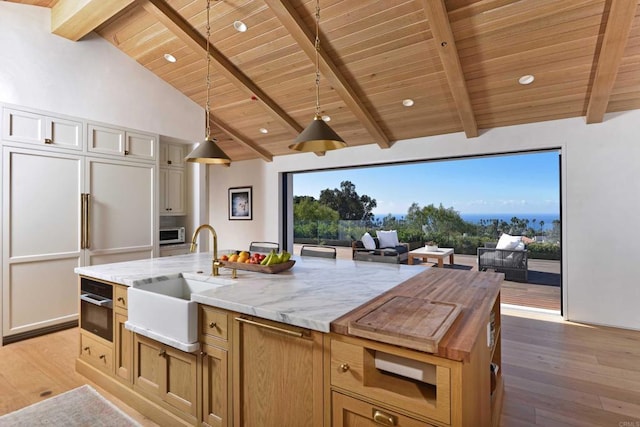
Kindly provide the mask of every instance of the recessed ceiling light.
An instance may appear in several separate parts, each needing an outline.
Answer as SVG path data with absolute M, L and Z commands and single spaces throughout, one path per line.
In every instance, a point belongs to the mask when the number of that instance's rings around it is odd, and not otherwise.
M 169 61 L 167 62 L 175 63 L 177 60 L 174 56 L 168 53 L 167 52 L 164 56 L 165 60 Z
M 328 115 L 323 115 L 322 118 L 323 121 L 327 122 L 331 121 L 331 117 Z
M 268 133 L 268 129 L 264 128 L 260 128 L 259 130 L 262 134 L 266 134 Z
M 246 32 L 248 28 L 246 24 L 241 21 L 235 21 L 233 24 L 234 28 L 239 32 Z
M 402 102 L 403 106 L 408 107 L 410 107 L 414 105 L 414 100 L 412 99 L 404 99 Z
M 528 85 L 532 83 L 535 79 L 536 78 L 532 75 L 524 75 L 518 79 L 519 84 L 524 85 Z

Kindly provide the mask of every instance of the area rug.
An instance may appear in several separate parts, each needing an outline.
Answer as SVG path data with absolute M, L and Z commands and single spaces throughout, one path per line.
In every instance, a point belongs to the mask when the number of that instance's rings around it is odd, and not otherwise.
M 93 388 L 89 385 L 85 385 L 31 405 L 0 417 L 0 427 L 27 426 L 55 426 L 112 427 L 139 426 L 141 425 L 103 397 Z

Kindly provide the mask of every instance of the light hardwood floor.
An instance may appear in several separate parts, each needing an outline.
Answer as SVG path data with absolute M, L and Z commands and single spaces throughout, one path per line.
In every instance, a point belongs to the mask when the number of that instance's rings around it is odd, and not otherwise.
M 564 322 L 560 316 L 536 313 L 522 310 L 504 309 L 502 321 L 502 369 L 505 386 L 504 402 L 501 425 L 506 427 L 535 426 L 563 426 L 640 427 L 640 332 Z M 76 373 L 74 367 L 78 344 L 79 329 L 75 328 L 0 347 L 0 415 L 15 410 L 44 399 L 41 394 L 49 391 L 55 395 L 87 383 L 145 426 L 156 425 L 130 407 Z
M 102 395 L 144 426 L 158 426 L 117 398 L 84 377 L 75 372 L 75 361 L 79 348 L 79 332 L 78 327 L 10 344 L 0 348 L 0 415 L 13 411 L 86 384 L 90 385 Z

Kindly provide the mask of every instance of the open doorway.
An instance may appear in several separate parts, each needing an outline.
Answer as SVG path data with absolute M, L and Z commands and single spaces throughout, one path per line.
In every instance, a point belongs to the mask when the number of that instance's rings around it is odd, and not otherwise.
M 507 278 L 501 294 L 502 303 L 561 312 L 562 305 L 561 280 L 562 262 L 561 257 L 560 150 L 538 151 L 476 157 L 448 159 L 290 173 L 293 199 L 288 201 L 293 208 L 293 222 L 288 223 L 288 235 L 294 238 L 294 253 L 299 253 L 299 247 L 304 243 L 325 244 L 337 247 L 339 258 L 352 259 L 352 245 L 366 231 L 395 229 L 400 237 L 414 249 L 434 242 L 441 247 L 455 248 L 455 263 L 443 267 L 478 271 L 478 249 L 488 243 L 497 243 L 503 233 L 527 238 L 527 259 L 525 280 Z

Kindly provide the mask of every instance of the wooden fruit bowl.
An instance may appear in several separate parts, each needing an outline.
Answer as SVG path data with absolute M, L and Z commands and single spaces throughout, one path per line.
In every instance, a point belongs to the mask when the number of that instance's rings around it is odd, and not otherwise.
M 259 264 L 253 264 L 233 262 L 226 261 L 222 261 L 223 264 L 222 267 L 225 268 L 242 270 L 251 271 L 269 274 L 273 274 L 288 270 L 295 264 L 295 260 L 289 260 L 289 261 L 281 263 L 268 266 L 264 266 Z

